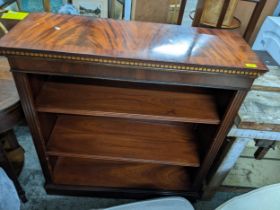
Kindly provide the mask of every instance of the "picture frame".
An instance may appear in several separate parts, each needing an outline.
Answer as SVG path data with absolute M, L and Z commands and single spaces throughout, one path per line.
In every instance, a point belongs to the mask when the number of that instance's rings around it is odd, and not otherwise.
M 97 18 L 108 18 L 108 0 L 72 0 L 72 3 L 77 10 L 79 11 L 80 15 L 96 17 Z

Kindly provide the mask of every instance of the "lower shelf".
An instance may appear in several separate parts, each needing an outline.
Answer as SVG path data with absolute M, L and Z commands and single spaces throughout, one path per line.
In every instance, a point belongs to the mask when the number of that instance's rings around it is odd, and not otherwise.
M 186 167 L 162 165 L 160 164 L 135 163 L 116 161 L 111 161 L 97 160 L 78 158 L 71 158 L 59 157 L 56 162 L 53 172 L 53 183 L 59 185 L 63 185 L 95 187 L 103 187 L 127 189 L 145 189 L 164 190 L 185 191 L 191 188 L 191 184 L 190 173 Z

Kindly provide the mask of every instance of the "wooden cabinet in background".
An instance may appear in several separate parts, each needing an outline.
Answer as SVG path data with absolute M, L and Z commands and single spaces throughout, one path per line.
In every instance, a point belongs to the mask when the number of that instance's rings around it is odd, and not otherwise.
M 243 39 L 237 34 L 231 32 L 197 28 L 188 28 L 172 25 L 99 19 L 88 17 L 44 14 L 32 14 L 19 24 L 0 41 L 0 53 L 7 56 L 13 73 L 27 121 L 29 125 L 45 177 L 47 192 L 70 194 L 76 193 L 102 196 L 145 197 L 164 195 L 179 195 L 187 197 L 199 197 L 203 184 L 224 140 L 242 101 L 255 78 L 267 70 Z
M 131 18 L 132 20 L 149 22 L 164 23 L 176 24 L 178 22 L 181 4 L 181 0 L 164 0 L 158 1 L 144 0 L 132 0 L 132 5 Z M 183 14 L 185 6 L 185 0 L 183 0 L 182 13 Z

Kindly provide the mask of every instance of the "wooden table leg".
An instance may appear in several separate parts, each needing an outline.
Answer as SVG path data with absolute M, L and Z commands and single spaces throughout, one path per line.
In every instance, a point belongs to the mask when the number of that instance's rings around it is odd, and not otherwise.
M 0 140 L 1 139 L 3 139 L 3 141 L 8 142 L 9 146 L 9 147 L 11 150 L 16 149 L 19 147 L 20 147 L 20 146 L 16 138 L 14 131 L 12 129 L 0 135 Z M 4 137 L 1 138 L 1 136 L 2 136 Z
M 181 0 L 181 3 L 178 17 L 177 22 L 178 25 L 181 25 L 182 23 L 183 18 L 186 5 L 187 1 L 188 0 Z
M 264 158 L 264 157 L 271 148 L 274 148 L 276 141 L 262 140 L 256 140 L 256 146 L 258 146 L 258 148 L 254 154 L 255 159 L 260 160 Z
M 243 36 L 246 41 L 249 42 L 251 37 L 253 33 L 260 16 L 262 12 L 267 0 L 260 0 L 256 2 L 256 5 L 253 11 L 253 13 L 250 19 L 247 27 L 245 32 Z
M 12 165 L 7 157 L 6 153 L 1 142 L 8 141 L 9 141 L 11 147 L 19 148 L 17 147 L 19 146 L 15 137 L 15 135 L 13 132 L 13 130 L 9 130 L 11 131 L 6 132 L 4 136 L 2 134 L 0 145 L 0 164 L 3 168 L 9 177 L 13 182 L 20 198 L 22 202 L 26 202 L 27 200 L 25 194 L 25 192 L 21 186 L 19 182 L 16 174 L 14 169 Z

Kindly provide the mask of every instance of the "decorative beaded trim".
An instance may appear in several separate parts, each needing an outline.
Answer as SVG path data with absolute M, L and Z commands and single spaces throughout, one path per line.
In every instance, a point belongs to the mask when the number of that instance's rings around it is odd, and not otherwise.
M 198 67 L 192 66 L 188 66 L 169 64 L 163 64 L 149 63 L 137 61 L 126 61 L 113 59 L 101 58 L 94 58 L 84 57 L 63 55 L 53 54 L 40 53 L 28 52 L 15 51 L 5 50 L 1 50 L 0 54 L 5 55 L 16 55 L 23 56 L 40 57 L 44 58 L 61 59 L 65 59 L 79 61 L 85 61 L 99 63 L 109 64 L 126 65 L 124 66 L 145 67 L 161 68 L 170 69 L 183 70 L 196 71 L 200 71 L 204 72 L 221 73 L 230 74 L 245 75 L 258 76 L 261 74 L 257 72 L 249 72 L 238 70 L 223 69 L 215 68 Z

